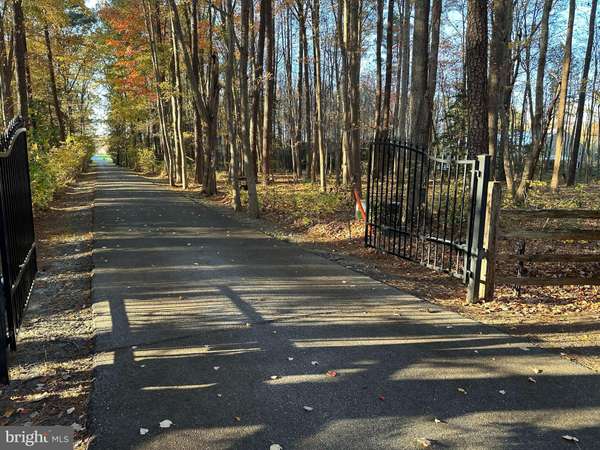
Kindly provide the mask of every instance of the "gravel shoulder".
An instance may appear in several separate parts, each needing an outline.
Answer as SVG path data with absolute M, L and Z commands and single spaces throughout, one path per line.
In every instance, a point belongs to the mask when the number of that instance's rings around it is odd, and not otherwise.
M 55 425 L 72 426 L 76 432 L 76 449 L 87 448 L 88 438 L 86 427 L 87 407 L 92 386 L 92 357 L 94 332 L 90 298 L 92 259 L 92 234 L 95 175 L 92 168 L 56 198 L 47 210 L 37 213 L 35 219 L 39 270 L 22 326 L 17 339 L 17 351 L 9 355 L 11 385 L 1 390 L 0 407 L 0 425 Z

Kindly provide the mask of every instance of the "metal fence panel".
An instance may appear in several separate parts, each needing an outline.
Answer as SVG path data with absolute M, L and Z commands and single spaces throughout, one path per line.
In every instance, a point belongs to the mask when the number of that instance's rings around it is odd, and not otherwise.
M 444 155 L 431 155 L 426 148 L 414 146 L 402 141 L 390 139 L 377 139 L 371 144 L 369 158 L 367 196 L 367 220 L 365 232 L 365 245 L 416 262 L 439 271 L 447 272 L 462 279 L 467 285 L 480 277 L 481 242 L 481 229 L 485 212 L 485 191 L 489 175 L 489 157 L 485 156 L 475 159 L 459 159 Z
M 34 232 L 26 132 L 21 119 L 17 118 L 11 122 L 4 135 L 0 139 L 0 253 L 2 273 L 0 298 L 0 382 L 8 383 L 6 349 L 8 345 L 13 351 L 16 347 L 16 335 L 21 324 L 37 270 L 35 236 Z

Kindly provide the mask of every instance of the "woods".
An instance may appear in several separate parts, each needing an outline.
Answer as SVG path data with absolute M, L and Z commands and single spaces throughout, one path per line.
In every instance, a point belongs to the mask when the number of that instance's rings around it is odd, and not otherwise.
M 494 0 L 489 8 L 482 2 L 470 1 L 346 0 L 342 2 L 294 1 L 208 2 L 143 0 L 143 21 L 136 2 L 121 0 L 105 3 L 98 12 L 103 23 L 98 32 L 104 38 L 105 79 L 108 91 L 108 126 L 110 147 L 118 162 L 131 166 L 147 164 L 156 170 L 160 164 L 172 183 L 185 189 L 193 179 L 207 196 L 216 193 L 216 172 L 228 171 L 234 210 L 246 204 L 252 217 L 260 211 L 256 183 L 270 184 L 276 175 L 289 174 L 298 182 L 306 180 L 317 183 L 321 191 L 340 188 L 363 193 L 366 149 L 374 136 L 398 137 L 429 148 L 430 152 L 461 156 L 492 155 L 495 178 L 504 182 L 515 203 L 525 203 L 528 190 L 539 180 L 557 190 L 561 185 L 588 182 L 599 175 L 600 159 L 599 141 L 598 86 L 588 72 L 597 65 L 598 45 L 595 39 L 597 3 L 555 0 L 517 1 Z
M 343 190 L 363 195 L 368 145 L 374 137 L 404 139 L 435 154 L 462 157 L 491 154 L 494 178 L 503 182 L 514 204 L 526 204 L 529 189 L 591 183 L 600 176 L 600 109 L 598 80 L 597 0 L 492 1 L 489 5 L 476 1 L 345 0 L 339 3 L 302 0 L 203 1 L 113 0 L 90 10 L 83 1 L 3 1 L 0 19 L 0 89 L 4 124 L 18 113 L 31 125 L 35 143 L 33 168 L 67 143 L 100 134 L 118 163 L 147 172 L 164 172 L 171 185 L 187 189 L 198 185 L 206 196 L 216 194 L 218 174 L 227 171 L 233 209 L 246 208 L 254 218 L 261 212 L 257 184 L 267 185 L 288 174 L 296 182 L 314 182 L 320 191 Z M 49 170 L 45 166 L 34 179 L 35 192 L 43 192 Z
M 505 448 L 508 441 L 525 448 L 553 448 L 559 443 L 598 442 L 600 382 L 583 368 L 562 359 L 589 358 L 599 368 L 600 256 L 600 56 L 597 0 L 0 0 L 0 121 L 6 130 L 0 141 L 0 383 L 15 383 L 2 391 L 0 425 L 63 425 L 73 429 L 78 448 L 177 448 L 189 441 L 199 448 L 409 448 L 414 447 Z M 553 356 L 543 346 L 565 351 Z

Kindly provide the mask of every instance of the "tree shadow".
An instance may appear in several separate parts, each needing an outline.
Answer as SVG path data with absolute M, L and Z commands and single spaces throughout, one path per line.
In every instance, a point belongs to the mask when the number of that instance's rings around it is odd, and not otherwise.
M 115 167 L 100 171 L 96 209 L 93 296 L 98 333 L 96 379 L 91 408 L 95 438 L 91 448 L 218 448 L 260 449 L 277 442 L 287 449 L 414 448 L 418 437 L 426 437 L 442 448 L 565 448 L 564 433 L 579 437 L 584 448 L 600 440 L 600 379 L 596 374 L 539 348 L 532 342 L 507 335 L 406 294 L 293 245 L 267 238 L 161 187 Z M 161 430 L 157 424 L 167 418 L 175 425 Z M 141 437 L 139 427 L 151 430 Z

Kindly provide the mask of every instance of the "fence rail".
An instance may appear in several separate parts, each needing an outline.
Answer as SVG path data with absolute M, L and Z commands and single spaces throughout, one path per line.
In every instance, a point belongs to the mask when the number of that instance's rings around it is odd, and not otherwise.
M 600 232 L 597 227 L 588 229 L 576 228 L 564 229 L 564 220 L 572 219 L 600 220 L 600 210 L 566 210 L 554 209 L 538 210 L 516 209 L 506 209 L 501 212 L 503 218 L 511 223 L 511 228 L 505 227 L 499 230 L 499 239 L 517 241 L 516 253 L 509 256 L 518 262 L 515 276 L 503 276 L 496 279 L 497 284 L 501 284 L 517 286 L 557 286 L 580 285 L 600 285 L 600 276 L 595 275 L 590 277 L 580 276 L 551 277 L 547 276 L 527 276 L 527 269 L 524 263 L 537 264 L 567 264 L 600 263 L 600 252 L 575 253 L 568 246 L 568 242 L 583 242 L 600 241 Z M 527 241 L 560 241 L 565 243 L 563 246 L 564 250 L 557 253 L 536 253 L 526 254 Z M 559 229 L 549 229 L 541 227 L 535 230 L 528 230 L 523 227 L 523 221 L 540 220 L 548 221 L 558 219 L 563 221 Z
M 15 118 L 9 125 L 5 133 L 0 139 L 0 253 L 2 273 L 0 296 L 0 382 L 8 383 L 7 347 L 16 350 L 16 336 L 23 318 L 37 269 L 35 237 L 34 233 L 26 133 L 23 122 L 20 118 Z

